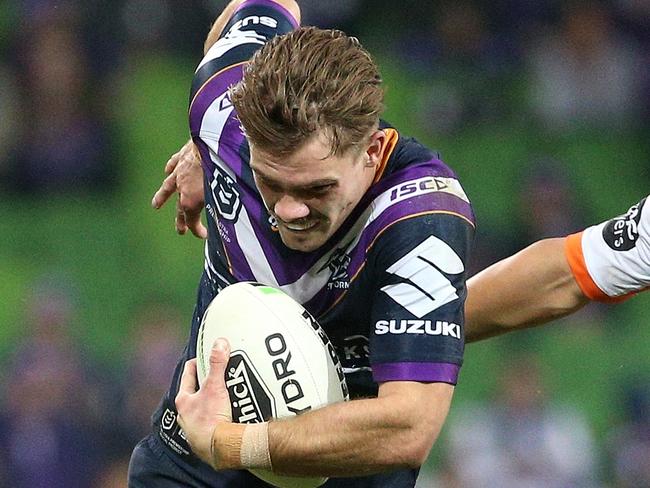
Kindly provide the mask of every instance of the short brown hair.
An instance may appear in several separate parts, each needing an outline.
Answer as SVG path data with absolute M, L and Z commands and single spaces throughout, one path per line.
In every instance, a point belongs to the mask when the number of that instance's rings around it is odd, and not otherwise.
M 312 27 L 306 27 L 272 39 L 255 54 L 246 69 L 242 80 L 231 89 L 231 97 L 247 137 L 252 144 L 273 155 L 289 155 L 322 128 L 331 141 L 331 154 L 340 155 L 352 147 L 360 145 L 378 123 L 383 107 L 384 94 L 378 69 L 368 52 L 362 47 L 357 39 L 337 30 L 324 30 Z

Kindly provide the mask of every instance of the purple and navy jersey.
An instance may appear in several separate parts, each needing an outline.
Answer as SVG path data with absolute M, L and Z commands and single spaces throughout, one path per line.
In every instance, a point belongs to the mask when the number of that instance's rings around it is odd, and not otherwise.
M 386 155 L 369 190 L 339 229 L 320 250 L 304 253 L 287 248 L 281 239 L 255 185 L 249 162 L 249 148 L 229 96 L 229 88 L 241 79 L 247 60 L 270 38 L 297 28 L 295 21 L 281 6 L 267 0 L 245 1 L 227 25 L 221 38 L 207 53 L 197 69 L 192 88 L 189 112 L 191 135 L 201 155 L 204 172 L 208 238 L 205 248 L 205 267 L 188 344 L 167 399 L 174 399 L 183 362 L 195 355 L 195 345 L 201 318 L 213 297 L 226 285 L 241 281 L 254 281 L 281 289 L 303 305 L 320 322 L 340 356 L 352 398 L 377 394 L 378 384 L 391 380 L 456 383 L 464 351 L 463 314 L 467 260 L 474 231 L 474 218 L 471 205 L 455 174 L 431 151 L 382 122 L 381 128 L 388 134 Z M 371 486 L 407 486 L 387 482 Z M 353 486 L 365 486 L 357 478 Z
M 402 137 L 392 128 L 385 128 L 389 135 L 389 151 L 376 181 L 344 224 L 325 246 L 314 252 L 305 253 L 291 250 L 282 243 L 255 185 L 249 163 L 249 149 L 229 96 L 229 87 L 238 82 L 252 53 L 276 32 L 292 29 L 291 20 L 268 2 L 251 2 L 251 14 L 242 9 L 230 23 L 223 38 L 211 48 L 197 70 L 189 111 L 191 134 L 201 154 L 206 178 L 206 206 L 210 237 L 206 245 L 205 272 L 217 289 L 237 281 L 254 281 L 282 289 L 317 317 L 340 352 L 350 374 L 372 370 L 374 382 L 397 380 L 439 381 L 455 383 L 462 360 L 463 346 L 462 334 L 465 262 L 473 229 L 473 217 L 470 204 L 453 172 L 430 152 L 414 141 Z

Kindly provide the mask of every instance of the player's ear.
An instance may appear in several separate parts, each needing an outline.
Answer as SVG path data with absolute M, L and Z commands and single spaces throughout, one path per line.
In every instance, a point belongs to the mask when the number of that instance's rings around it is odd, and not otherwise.
M 375 130 L 370 136 L 368 145 L 366 151 L 366 165 L 370 167 L 378 167 L 383 159 L 385 150 L 387 137 L 385 132 L 382 130 Z

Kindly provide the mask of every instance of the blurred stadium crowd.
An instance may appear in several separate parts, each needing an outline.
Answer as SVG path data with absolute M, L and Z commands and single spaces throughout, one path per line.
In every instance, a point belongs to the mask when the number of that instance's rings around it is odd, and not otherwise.
M 4 367 L 0 382 L 0 486 L 23 488 L 123 487 L 131 447 L 148 431 L 148 419 L 167 383 L 184 339 L 202 259 L 201 242 L 173 236 L 173 208 L 151 211 L 148 202 L 160 181 L 165 160 L 187 139 L 186 110 L 189 85 L 209 25 L 226 2 L 213 0 L 5 0 L 0 3 L 0 247 L 0 361 Z M 537 239 L 569 233 L 626 210 L 650 189 L 650 0 L 569 1 L 551 0 L 403 0 L 397 5 L 386 0 L 301 0 L 305 23 L 340 28 L 359 37 L 379 62 L 387 88 L 387 120 L 434 148 L 457 170 L 476 208 L 479 226 L 473 267 L 476 271 Z M 641 295 L 618 307 L 593 306 L 560 324 L 469 346 L 452 414 L 419 484 L 423 487 L 649 487 L 650 475 L 650 299 Z

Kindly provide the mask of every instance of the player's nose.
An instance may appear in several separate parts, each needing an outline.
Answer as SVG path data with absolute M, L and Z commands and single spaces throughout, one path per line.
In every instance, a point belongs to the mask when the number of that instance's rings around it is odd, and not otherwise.
M 276 202 L 273 209 L 276 216 L 280 218 L 282 221 L 289 222 L 307 217 L 310 213 L 309 208 L 303 201 L 288 194 L 284 194 Z

